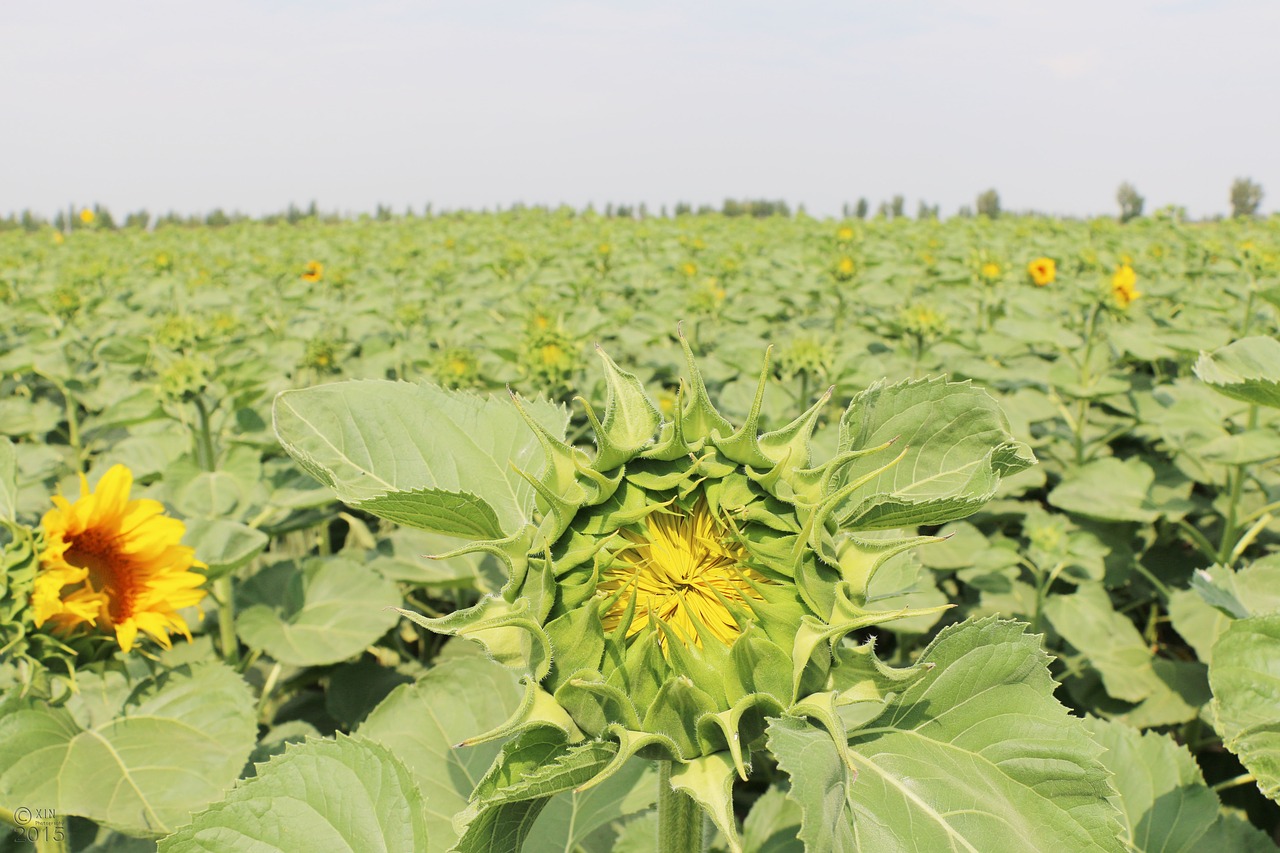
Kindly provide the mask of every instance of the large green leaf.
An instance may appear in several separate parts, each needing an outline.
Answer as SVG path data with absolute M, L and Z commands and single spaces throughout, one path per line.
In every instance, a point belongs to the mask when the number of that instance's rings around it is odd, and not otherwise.
M 568 745 L 564 730 L 556 726 L 545 725 L 525 730 L 505 744 L 489 772 L 480 780 L 467 807 L 457 818 L 464 828 L 457 845 L 459 853 L 509 853 L 521 850 L 535 822 L 551 796 L 585 784 L 608 766 L 618 751 L 616 743 L 593 740 Z
M 1280 555 L 1269 555 L 1239 570 L 1219 565 L 1195 572 L 1191 589 L 1175 591 L 1170 597 L 1169 611 L 1173 627 L 1195 650 L 1199 659 L 1207 664 L 1212 662 L 1212 649 L 1218 638 L 1235 618 L 1262 615 L 1280 611 Z
M 1262 792 L 1274 801 L 1280 793 L 1280 613 L 1238 620 L 1231 624 L 1215 643 L 1209 675 L 1213 696 L 1213 709 L 1223 744 L 1238 756 L 1246 768 L 1254 775 Z
M 831 487 L 833 491 L 870 474 L 904 452 L 900 462 L 873 477 L 852 492 L 837 510 L 841 524 L 862 529 L 885 529 L 923 524 L 938 524 L 968 516 L 993 496 L 1001 478 L 1022 470 L 1035 462 L 1030 450 L 1011 436 L 1007 421 L 995 400 L 981 389 L 939 378 L 888 385 L 879 382 L 853 399 L 840 422 L 839 452 L 865 451 L 896 439 L 894 447 L 860 457 L 842 467 Z
M 266 652 L 281 663 L 299 666 L 330 664 L 351 658 L 385 634 L 399 619 L 393 608 L 401 604 L 401 596 L 395 585 L 373 571 L 343 556 L 307 559 L 301 565 L 288 561 L 269 566 L 240 585 L 237 593 L 242 612 L 237 614 L 236 629 L 243 643 Z
M 234 671 L 213 663 L 178 668 L 135 685 L 113 670 L 102 676 L 82 672 L 77 679 L 80 692 L 65 707 L 53 708 L 33 700 L 22 701 L 0 720 L 0 802 L 50 808 L 61 814 L 86 816 L 101 824 L 134 835 L 163 835 L 187 820 L 189 813 L 222 796 L 240 774 L 256 739 L 255 705 L 247 685 Z
M 1151 523 L 1161 516 L 1180 517 L 1193 507 L 1188 498 L 1191 484 L 1187 482 L 1171 483 L 1172 475 L 1167 471 L 1163 472 L 1167 481 L 1162 481 L 1150 464 L 1135 456 L 1124 461 L 1111 457 L 1095 460 L 1068 472 L 1048 496 L 1049 503 L 1063 510 L 1100 521 Z
M 1043 611 L 1059 634 L 1085 655 L 1100 674 L 1109 695 L 1130 703 L 1139 703 L 1163 687 L 1152 666 L 1153 655 L 1133 623 L 1114 610 L 1109 596 L 1101 583 L 1082 584 L 1073 594 L 1050 596 Z
M 610 822 L 642 811 L 650 807 L 656 799 L 658 776 L 651 762 L 633 758 L 606 780 L 583 791 L 568 791 L 554 796 L 536 820 L 523 848 L 524 853 L 561 853 L 574 850 L 599 828 Z
M 1204 667 L 1196 662 L 1166 660 L 1155 656 L 1131 621 L 1114 610 L 1109 596 L 1101 583 L 1082 584 L 1074 594 L 1050 596 L 1043 611 L 1053 626 L 1088 662 L 1087 677 L 1100 679 L 1106 695 L 1096 695 L 1099 701 L 1091 704 L 1095 713 L 1124 720 L 1131 725 L 1143 727 L 1186 722 L 1196 717 L 1202 703 L 1208 700 Z
M 398 687 L 371 712 L 357 733 L 388 748 L 408 767 L 426 798 L 426 818 L 431 839 L 426 851 L 447 851 L 458 838 L 451 819 L 465 807 L 473 790 L 500 750 L 497 742 L 458 747 L 464 740 L 495 728 L 510 718 L 519 706 L 522 693 L 510 670 L 477 654 L 464 654 L 445 660 L 426 673 L 416 684 Z
M 1190 853 L 1203 848 L 1199 841 L 1218 819 L 1220 805 L 1217 795 L 1205 784 L 1198 765 L 1188 750 L 1165 735 L 1153 732 L 1143 733 L 1127 725 L 1090 718 L 1085 723 L 1095 740 L 1107 750 L 1100 759 L 1113 774 L 1112 783 L 1118 792 L 1125 839 L 1134 849 L 1150 853 Z
M 1201 838 L 1199 849 L 1207 851 L 1219 851 L 1233 853 L 1277 853 L 1280 849 L 1270 837 L 1239 814 L 1222 811 L 1217 820 Z
M 963 850 L 978 853 L 1045 851 L 1123 850 L 1117 837 L 1120 827 L 1107 772 L 1098 759 L 1101 750 L 1085 729 L 1053 696 L 1055 687 L 1037 637 L 1025 633 L 1023 624 L 989 618 L 946 627 L 919 658 L 931 671 L 890 701 L 883 715 L 849 737 L 856 778 L 848 795 L 854 814 L 855 840 L 860 850 L 909 851 Z M 840 806 L 840 798 L 828 797 L 826 802 Z
M 799 835 L 807 850 L 840 853 L 859 850 L 859 838 L 852 805 L 849 800 L 855 773 L 845 762 L 828 732 L 806 721 L 790 717 L 772 719 L 768 727 L 768 749 L 789 776 L 792 784 L 787 796 L 800 807 L 802 819 Z
M 1196 375 L 1222 394 L 1245 402 L 1280 408 L 1280 341 L 1268 336 L 1258 336 L 1243 339 L 1208 353 L 1202 353 L 1194 368 Z
M 218 578 L 243 566 L 265 549 L 269 543 L 269 537 L 260 530 L 229 520 L 209 518 L 194 518 L 188 520 L 183 542 L 194 549 L 197 558 L 206 564 L 205 574 L 211 579 Z
M 804 853 L 804 846 L 799 837 L 802 819 L 802 812 L 799 806 L 779 788 L 771 787 L 756 800 L 744 821 L 742 837 L 744 853 Z
M 283 446 L 308 471 L 335 490 L 339 500 L 399 523 L 471 539 L 498 539 L 515 533 L 530 519 L 534 504 L 534 490 L 518 471 L 536 475 L 545 462 L 538 438 L 509 400 L 441 389 L 433 385 L 361 380 L 281 393 L 274 405 L 275 428 Z M 563 408 L 537 399 L 523 403 L 528 414 L 554 434 L 562 436 L 568 418 Z
M 324 851 L 328 853 L 392 853 L 428 850 L 429 835 L 424 811 L 425 801 L 409 772 L 388 749 L 366 740 L 338 735 L 336 740 L 309 739 L 301 745 L 293 745 L 258 768 L 257 774 L 231 791 L 225 799 L 195 816 L 188 825 L 159 843 L 160 853 L 266 853 L 270 851 Z

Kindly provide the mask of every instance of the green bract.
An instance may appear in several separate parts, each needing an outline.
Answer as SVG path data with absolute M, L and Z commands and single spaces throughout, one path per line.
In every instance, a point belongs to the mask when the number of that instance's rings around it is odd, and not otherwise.
M 602 412 L 582 401 L 597 444 L 595 457 L 565 442 L 566 415 L 555 405 L 515 398 L 512 406 L 434 387 L 380 382 L 346 383 L 280 394 L 275 409 L 276 429 L 289 452 L 348 502 L 379 516 L 472 540 L 450 555 L 483 550 L 499 556 L 510 570 L 507 585 L 470 608 L 436 619 L 404 613 L 432 631 L 466 637 L 524 676 L 525 697 L 515 717 L 479 740 L 554 729 L 553 744 L 598 743 L 579 787 L 603 780 L 632 755 L 681 763 L 672 780 L 705 804 L 715 798 L 707 787 L 724 784 L 715 767 L 746 777 L 752 749 L 761 748 L 770 717 L 808 717 L 826 729 L 840 753 L 847 751 L 846 719 L 862 722 L 882 709 L 885 698 L 924 674 L 925 667 L 893 672 L 880 664 L 871 649 L 842 643 L 850 632 L 939 609 L 877 608 L 867 591 L 874 574 L 889 558 L 935 537 L 869 533 L 945 523 L 968 515 L 991 497 L 1002 477 L 1034 464 L 1030 450 L 1013 439 L 995 401 L 980 389 L 939 378 L 877 385 L 856 396 L 840 418 L 836 453 L 824 462 L 813 461 L 810 440 L 832 392 L 783 428 L 759 433 L 769 354 L 746 421 L 735 427 L 712 406 L 689 344 L 682 338 L 689 374 L 666 421 L 637 378 L 601 352 L 607 392 Z

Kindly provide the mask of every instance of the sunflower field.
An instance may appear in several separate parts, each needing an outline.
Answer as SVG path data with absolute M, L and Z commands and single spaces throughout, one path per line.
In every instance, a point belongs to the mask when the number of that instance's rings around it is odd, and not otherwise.
M 562 209 L 115 230 L 88 216 L 73 231 L 0 232 L 0 695 L 0 851 L 770 851 L 1276 851 L 1280 813 L 1280 219 L 1076 221 L 1023 217 L 850 221 L 704 214 L 630 220 Z

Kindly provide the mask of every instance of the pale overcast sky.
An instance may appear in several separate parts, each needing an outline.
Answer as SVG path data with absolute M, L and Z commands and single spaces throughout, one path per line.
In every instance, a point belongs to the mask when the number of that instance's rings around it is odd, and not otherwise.
M 258 214 L 316 200 L 324 210 L 367 211 L 377 205 L 449 208 L 536 203 L 716 203 L 729 196 L 783 198 L 816 214 L 832 214 L 864 195 L 874 204 L 901 192 L 912 214 L 922 197 L 949 214 L 989 186 L 999 190 L 1004 208 L 1073 214 L 1114 213 L 1116 186 L 1130 180 L 1153 208 L 1177 202 L 1199 216 L 1227 211 L 1232 178 L 1249 175 L 1266 189 L 1263 210 L 1280 210 L 1280 3 L 1275 0 L 851 2 L 772 0 L 584 2 L 339 2 L 190 2 L 9 2 L 0 11 L 0 212 L 104 203 L 118 215 L 133 210 L 201 212 L 217 207 Z

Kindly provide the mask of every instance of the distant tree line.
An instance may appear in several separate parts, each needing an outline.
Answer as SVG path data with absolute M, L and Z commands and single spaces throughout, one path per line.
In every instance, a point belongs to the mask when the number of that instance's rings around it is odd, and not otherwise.
M 70 207 L 55 214 L 52 221 L 28 209 L 0 217 L 0 231 L 36 231 L 50 226 L 64 232 L 88 228 L 115 230 L 175 227 L 222 227 L 256 219 L 238 211 L 229 213 L 220 208 L 204 214 L 182 215 L 172 211 L 153 218 L 146 209 L 128 213 L 119 224 L 107 208 L 97 204 L 90 208 Z M 720 207 L 677 202 L 669 215 L 680 216 L 720 215 L 727 217 L 788 217 L 805 214 L 803 204 L 794 211 L 785 200 L 756 198 L 725 199 Z M 1243 218 L 1258 216 L 1263 198 L 1262 186 L 1250 178 L 1235 178 L 1229 196 L 1232 217 Z M 321 212 L 314 200 L 304 209 L 292 203 L 283 211 L 255 218 L 268 224 L 296 224 L 304 222 L 336 223 L 352 217 L 333 212 Z M 1143 216 L 1145 199 L 1127 180 L 1119 186 L 1116 196 L 1119 222 L 1127 223 Z M 962 205 L 955 214 L 960 217 L 983 216 L 994 219 L 1003 214 L 998 190 L 992 188 L 979 193 L 973 205 Z M 618 204 L 606 203 L 603 213 L 606 218 L 645 219 L 652 215 L 645 203 Z M 906 218 L 906 198 L 900 194 L 877 204 L 874 218 L 892 220 Z M 593 204 L 580 211 L 567 205 L 551 206 L 516 203 L 507 208 L 513 212 L 532 210 L 548 212 L 554 209 L 567 215 L 598 215 Z M 871 214 L 871 203 L 863 196 L 854 203 L 844 203 L 841 216 L 846 219 L 867 219 Z M 411 206 L 399 215 L 388 205 L 378 204 L 372 218 L 381 221 L 417 216 Z M 941 218 L 939 205 L 919 200 L 915 217 L 920 220 Z M 1185 220 L 1185 208 L 1171 205 L 1156 214 Z M 422 209 L 422 217 L 434 216 L 430 202 Z M 657 216 L 669 218 L 668 206 L 662 205 Z M 358 214 L 357 219 L 369 218 L 370 214 Z

